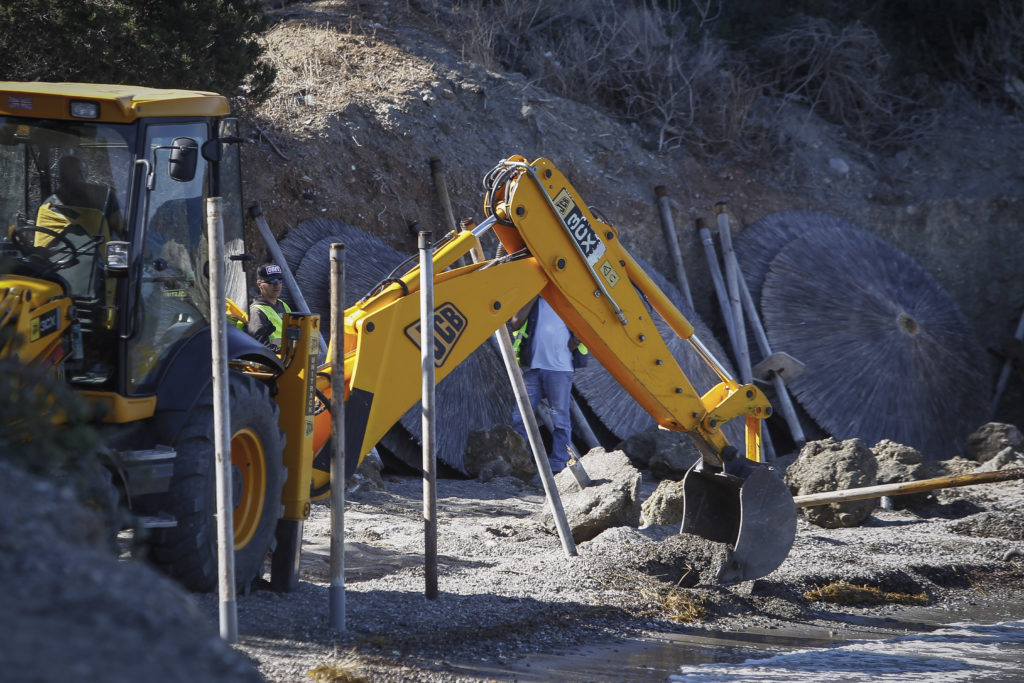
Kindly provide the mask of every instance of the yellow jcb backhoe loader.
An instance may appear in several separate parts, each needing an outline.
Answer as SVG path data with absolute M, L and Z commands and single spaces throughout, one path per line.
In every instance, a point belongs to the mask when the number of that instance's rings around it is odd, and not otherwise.
M 9 344 L 0 354 L 6 362 L 41 363 L 95 404 L 106 447 L 105 457 L 123 498 L 149 532 L 150 558 L 192 589 L 211 590 L 216 583 L 209 307 L 203 202 L 207 196 L 223 196 L 228 265 L 228 312 L 237 317 L 246 308 L 245 251 L 236 130 L 224 98 L 210 93 L 115 86 L 0 82 L 0 219 L 3 223 L 0 327 L 21 331 L 21 344 Z M 718 580 L 732 582 L 766 575 L 785 559 L 795 534 L 795 508 L 787 487 L 761 460 L 760 423 L 772 409 L 757 387 L 737 383 L 694 335 L 692 327 L 624 249 L 612 224 L 593 213 L 550 161 L 510 157 L 486 176 L 485 221 L 439 241 L 434 252 L 434 355 L 438 382 L 538 293 L 546 299 L 591 352 L 663 428 L 689 433 L 704 457 L 686 476 L 683 530 L 734 547 Z M 237 583 L 242 587 L 261 574 L 263 559 L 273 547 L 272 584 L 286 590 L 296 585 L 302 525 L 313 493 L 323 494 L 330 481 L 313 463 L 327 438 L 329 415 L 314 397 L 334 368 L 316 365 L 318 317 L 288 314 L 281 354 L 276 355 L 233 326 L 228 326 Z M 419 269 L 412 266 L 345 311 L 345 437 L 348 473 L 420 396 Z M 688 339 L 722 381 L 702 393 L 691 385 L 653 324 L 647 301 L 680 337 Z M 89 182 L 106 187 L 76 197 L 104 197 L 93 206 L 69 205 L 57 174 L 66 155 L 82 158 Z M 503 247 L 494 259 L 456 266 L 492 230 Z M 745 459 L 724 438 L 720 425 L 736 417 L 746 421 Z

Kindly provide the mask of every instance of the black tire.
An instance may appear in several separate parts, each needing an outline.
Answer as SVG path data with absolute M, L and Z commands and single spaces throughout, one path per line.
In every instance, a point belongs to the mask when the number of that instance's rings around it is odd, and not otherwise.
M 284 435 L 278 426 L 279 407 L 270 397 L 267 386 L 246 374 L 231 372 L 229 378 L 232 446 L 232 495 L 234 500 L 235 558 L 236 589 L 245 593 L 253 580 L 262 576 L 264 561 L 272 547 L 277 521 L 282 516 L 281 493 L 285 477 L 282 461 Z M 215 447 L 212 387 L 208 387 L 188 416 L 178 439 L 174 475 L 162 507 L 177 519 L 176 527 L 153 529 L 148 538 L 147 554 L 155 564 L 190 590 L 202 592 L 212 591 L 218 586 L 216 508 Z

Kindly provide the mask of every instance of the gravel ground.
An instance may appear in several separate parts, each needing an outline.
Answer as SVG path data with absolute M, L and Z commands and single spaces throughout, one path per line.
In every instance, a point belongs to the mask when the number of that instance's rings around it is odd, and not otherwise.
M 571 653 L 582 646 L 618 643 L 659 634 L 792 629 L 862 637 L 874 632 L 883 635 L 900 626 L 901 601 L 930 605 L 933 623 L 982 605 L 1002 606 L 1022 598 L 1014 589 L 1023 574 L 1024 485 L 1019 481 L 940 491 L 933 502 L 911 510 L 876 510 L 865 524 L 854 528 L 824 529 L 800 520 L 794 548 L 782 566 L 767 577 L 727 588 L 710 581 L 721 548 L 677 533 L 676 527 L 614 528 L 578 546 L 578 557 L 567 557 L 557 536 L 540 525 L 543 489 L 509 477 L 480 481 L 443 479 L 438 482 L 439 598 L 424 598 L 422 484 L 419 478 L 387 476 L 381 489 L 364 489 L 348 493 L 345 518 L 347 631 L 339 634 L 328 627 L 330 518 L 328 506 L 316 503 L 305 529 L 300 587 L 289 595 L 260 590 L 239 598 L 240 651 L 253 660 L 267 681 L 312 681 L 311 670 L 320 671 L 321 680 L 428 681 L 523 679 L 539 653 Z M 805 592 L 842 580 L 888 592 L 878 605 L 843 605 L 808 599 Z M 198 596 L 199 607 L 216 623 L 216 595 Z M 972 471 L 978 464 L 958 459 L 945 464 L 953 472 Z M 643 495 L 649 495 L 656 485 L 645 472 Z M 690 622 L 694 609 L 704 614 Z

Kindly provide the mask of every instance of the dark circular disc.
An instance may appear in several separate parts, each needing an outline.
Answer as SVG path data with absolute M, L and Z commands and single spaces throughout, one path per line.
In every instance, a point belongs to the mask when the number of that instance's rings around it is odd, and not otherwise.
M 762 301 L 766 331 L 773 349 L 788 352 L 806 365 L 805 373 L 788 384 L 796 399 L 823 428 L 838 439 L 861 438 L 869 448 L 884 438 L 917 448 L 926 458 L 945 459 L 958 455 L 967 436 L 985 422 L 985 408 L 990 389 L 985 370 L 983 351 L 954 301 L 931 276 L 907 256 L 868 231 L 853 226 L 813 229 L 790 241 L 771 262 L 765 278 Z
M 809 231 L 832 228 L 845 229 L 859 229 L 856 225 L 841 217 L 824 212 L 801 210 L 789 210 L 768 214 L 749 225 L 737 234 L 734 240 L 734 247 L 739 264 L 755 305 L 760 305 L 762 287 L 770 263 L 787 243 Z

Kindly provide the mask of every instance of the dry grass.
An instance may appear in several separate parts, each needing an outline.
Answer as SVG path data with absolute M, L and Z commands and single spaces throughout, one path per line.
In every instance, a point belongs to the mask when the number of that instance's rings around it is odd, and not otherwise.
M 662 582 L 647 576 L 631 576 L 629 590 L 636 593 L 647 603 L 654 606 L 654 611 L 660 616 L 679 623 L 692 623 L 704 620 L 708 615 L 704 597 L 691 591 L 674 586 L 667 586 Z
M 1004 0 L 988 11 L 987 28 L 969 45 L 962 42 L 958 44 L 956 58 L 964 73 L 963 80 L 993 99 L 1011 103 L 1019 109 L 1024 111 L 1024 2 Z
M 829 120 L 841 125 L 854 140 L 868 147 L 879 148 L 910 143 L 928 129 L 932 121 L 917 111 L 912 100 L 896 93 L 889 85 L 889 56 L 882 41 L 874 31 L 860 24 L 838 27 L 823 18 L 804 17 L 788 29 L 761 41 L 757 49 L 761 59 L 769 67 L 757 77 L 782 98 L 798 101 Z
M 463 57 L 493 68 L 521 71 L 546 90 L 617 114 L 642 125 L 653 134 L 652 145 L 661 150 L 682 145 L 709 156 L 724 145 L 736 150 L 764 152 L 763 119 L 754 114 L 758 90 L 750 83 L 741 64 L 731 59 L 722 42 L 703 30 L 708 18 L 708 7 L 695 2 L 669 9 L 653 3 L 622 3 L 615 0 L 569 0 L 559 3 L 502 0 L 484 5 L 474 0 L 453 0 L 452 11 L 462 32 Z
M 333 658 L 321 663 L 307 671 L 307 676 L 320 683 L 366 683 L 369 679 L 360 672 L 361 661 L 355 649 L 341 655 L 335 652 Z
M 809 601 L 820 601 L 849 606 L 862 605 L 899 604 L 903 605 L 926 605 L 931 602 L 926 593 L 913 594 L 883 591 L 877 587 L 854 584 L 841 580 L 806 592 L 804 596 Z
M 282 129 L 300 121 L 308 132 L 322 130 L 351 103 L 372 108 L 400 104 L 413 98 L 436 77 L 429 63 L 376 38 L 358 26 L 307 23 L 293 20 L 277 25 L 263 36 L 267 59 L 277 70 L 278 74 L 270 97 L 260 108 L 259 117 Z

